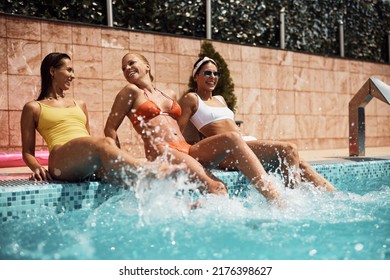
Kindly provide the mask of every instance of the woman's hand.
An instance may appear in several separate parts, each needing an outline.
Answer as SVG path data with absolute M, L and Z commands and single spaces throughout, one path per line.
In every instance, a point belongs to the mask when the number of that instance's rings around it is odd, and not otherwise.
M 29 177 L 29 180 L 36 181 L 50 181 L 52 180 L 52 176 L 51 178 L 49 171 L 45 168 L 41 166 L 42 167 L 37 168 L 33 170 L 33 174 Z

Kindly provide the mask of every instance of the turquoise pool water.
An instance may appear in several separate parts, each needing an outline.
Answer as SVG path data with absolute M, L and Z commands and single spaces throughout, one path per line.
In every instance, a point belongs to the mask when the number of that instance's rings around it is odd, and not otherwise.
M 390 259 L 390 177 L 370 178 L 353 176 L 345 177 L 337 183 L 338 191 L 331 193 L 318 190 L 306 185 L 294 190 L 283 188 L 277 176 L 272 178 L 281 191 L 286 202 L 285 207 L 281 208 L 270 205 L 254 189 L 245 190 L 241 195 L 228 197 L 203 196 L 187 190 L 192 187 L 182 175 L 175 180 L 158 181 L 149 179 L 140 180 L 132 191 L 121 191 L 107 200 L 97 207 L 59 213 L 48 207 L 15 220 L 10 220 L 0 225 L 0 259 L 127 259 L 148 260 L 152 259 L 221 260 L 233 259 L 308 260 L 314 259 L 339 260 L 386 260 Z M 194 210 L 189 207 L 198 197 L 202 202 L 202 207 Z M 184 191 L 177 191 L 178 187 Z

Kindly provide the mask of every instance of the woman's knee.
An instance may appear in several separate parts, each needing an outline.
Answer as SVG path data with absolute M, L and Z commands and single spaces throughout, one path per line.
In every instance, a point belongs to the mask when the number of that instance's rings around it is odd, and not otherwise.
M 283 149 L 287 155 L 291 156 L 289 157 L 297 158 L 299 157 L 298 150 L 297 146 L 293 143 L 286 143 L 283 148 Z
M 243 142 L 244 143 L 244 141 L 242 139 L 241 135 L 237 132 L 228 132 L 224 134 L 226 138 L 227 139 L 232 142 L 235 143 Z
M 96 139 L 95 144 L 96 149 L 100 152 L 106 152 L 109 150 L 115 149 L 119 149 L 116 145 L 116 141 L 109 137 L 102 137 Z
M 101 141 L 101 142 L 103 146 L 107 146 L 111 147 L 112 146 L 116 146 L 116 144 L 115 140 L 109 137 L 103 137 Z

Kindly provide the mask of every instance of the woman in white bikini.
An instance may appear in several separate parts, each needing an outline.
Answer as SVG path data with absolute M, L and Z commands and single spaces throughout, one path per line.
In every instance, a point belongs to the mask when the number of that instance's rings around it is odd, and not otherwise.
M 216 62 L 212 58 L 205 57 L 198 60 L 194 65 L 193 71 L 192 75 L 196 85 L 196 92 L 191 92 L 182 97 L 179 103 L 182 108 L 182 114 L 178 121 L 182 132 L 183 132 L 190 120 L 198 131 L 206 137 L 209 137 L 228 132 L 235 132 L 239 133 L 239 129 L 234 120 L 234 113 L 228 108 L 224 99 L 222 96 L 212 96 L 213 92 L 218 82 L 220 75 Z M 277 141 L 259 141 L 255 139 L 249 139 L 246 143 L 261 161 L 264 166 L 271 165 L 281 167 L 282 175 L 284 180 L 285 186 L 293 188 L 303 180 L 312 183 L 316 186 L 330 190 L 336 190 L 333 185 L 314 170 L 310 166 L 307 162 L 300 160 L 297 149 L 295 145 L 287 142 Z M 224 169 L 237 169 L 236 162 L 231 158 L 226 158 L 219 166 Z

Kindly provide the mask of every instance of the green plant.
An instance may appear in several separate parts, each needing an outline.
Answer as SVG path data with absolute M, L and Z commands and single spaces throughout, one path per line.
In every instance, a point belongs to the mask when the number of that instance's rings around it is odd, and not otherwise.
M 234 93 L 234 84 L 230 75 L 230 72 L 227 64 L 223 58 L 214 48 L 211 42 L 207 41 L 203 41 L 200 52 L 198 56 L 200 58 L 206 56 L 211 58 L 215 60 L 218 65 L 218 69 L 221 73 L 221 76 L 215 89 L 213 92 L 213 95 L 219 95 L 223 96 L 226 102 L 228 107 L 235 112 L 237 99 Z M 189 81 L 189 91 L 195 91 L 195 83 L 191 74 Z
M 339 23 L 343 20 L 344 34 L 345 57 L 380 62 L 389 62 L 388 32 L 390 31 L 390 0 L 256 0 L 246 0 L 232 1 L 211 1 L 212 40 L 218 41 L 275 48 L 280 48 L 280 9 L 285 8 L 285 50 L 291 50 L 329 56 L 340 56 Z M 206 9 L 204 0 L 112 0 L 113 24 L 116 27 L 145 32 L 154 32 L 201 38 L 206 38 Z M 1 0 L 0 5 L 0 13 L 20 15 L 101 25 L 107 25 L 106 0 L 62 0 L 32 1 Z

